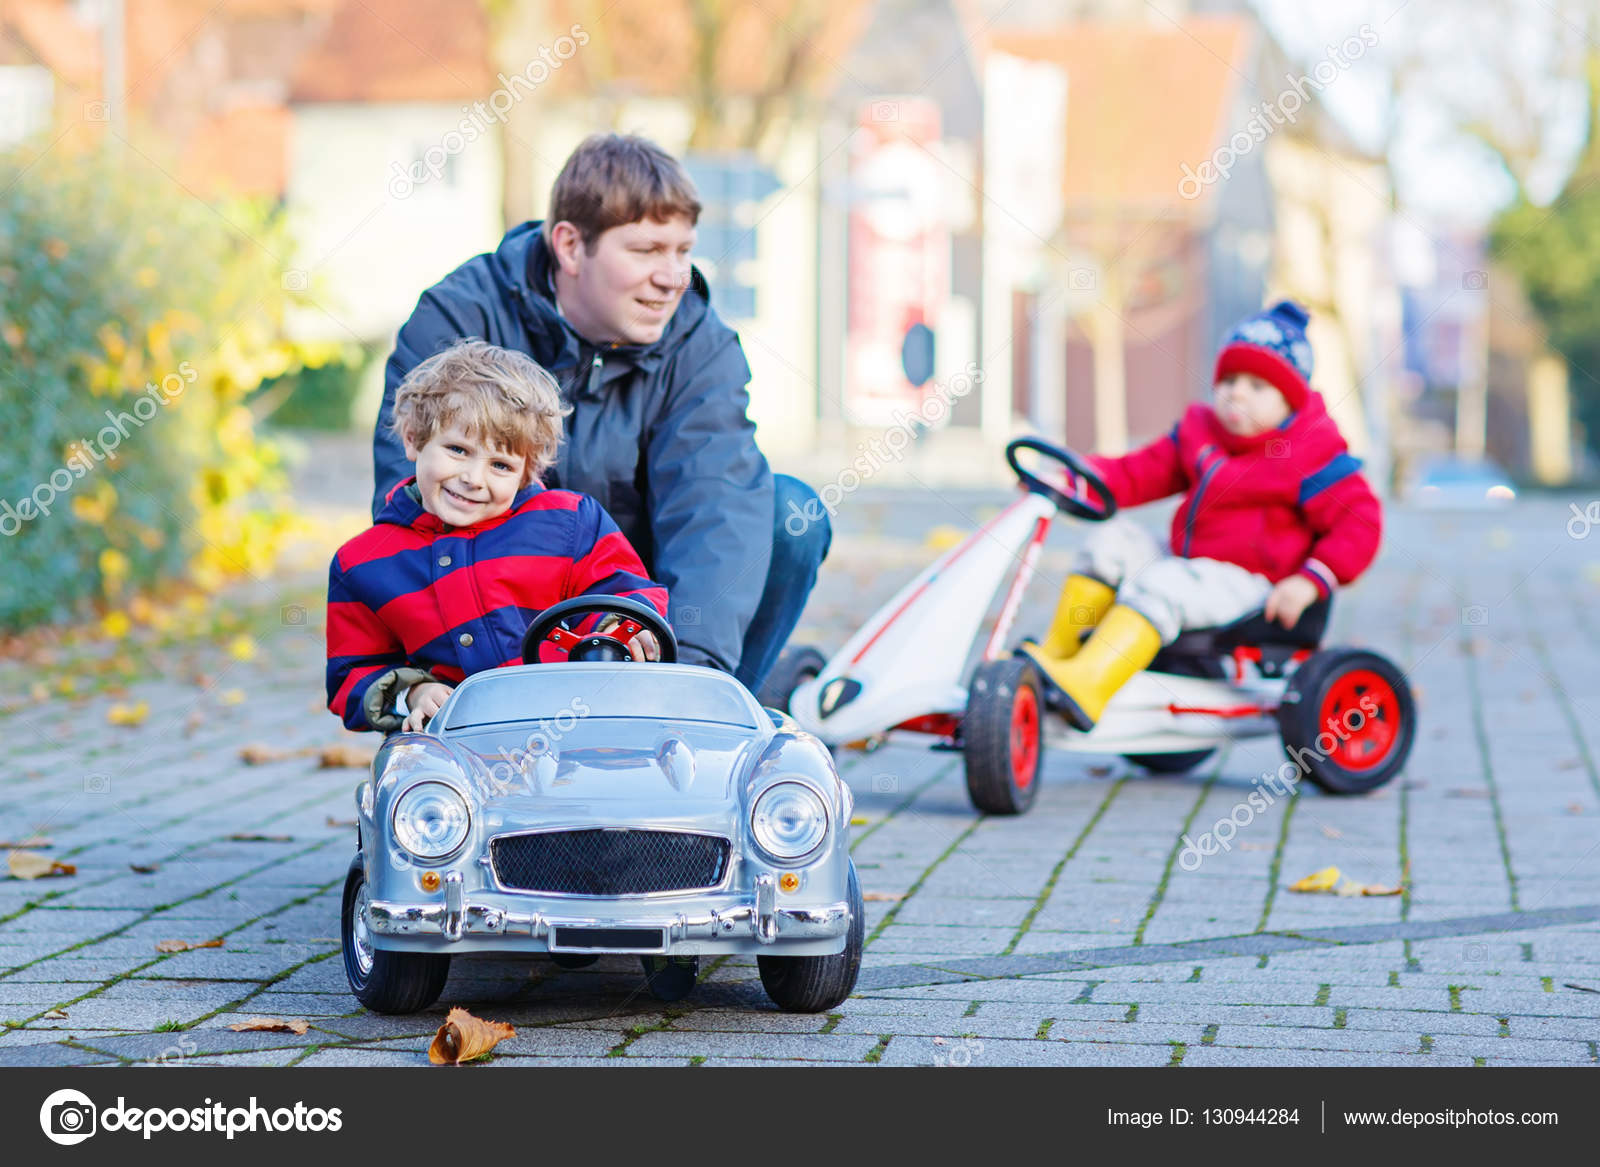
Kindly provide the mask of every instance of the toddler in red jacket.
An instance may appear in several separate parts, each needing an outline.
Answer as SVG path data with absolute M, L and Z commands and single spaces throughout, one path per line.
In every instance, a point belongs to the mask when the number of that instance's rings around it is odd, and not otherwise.
M 1064 715 L 1081 730 L 1092 728 L 1117 690 L 1184 629 L 1225 624 L 1257 610 L 1286 627 L 1293 627 L 1307 607 L 1357 578 L 1375 558 L 1381 537 L 1381 507 L 1319 395 L 1309 384 L 1314 359 L 1305 335 L 1308 313 L 1290 300 L 1237 324 L 1216 357 L 1212 403 L 1193 403 L 1169 434 L 1125 456 L 1090 458 L 1120 507 L 1131 507 L 1183 492 L 1165 553 L 1145 530 L 1120 519 L 1103 524 L 1087 542 L 1063 588 L 1046 640 L 1022 648 L 1053 684 Z
M 531 618 L 548 607 L 579 594 L 612 594 L 644 601 L 666 617 L 667 590 L 649 579 L 637 553 L 595 498 L 542 486 L 537 478 L 555 459 L 565 413 L 555 380 L 526 354 L 467 339 L 416 365 L 396 392 L 395 425 L 417 474 L 391 490 L 374 526 L 341 547 L 329 568 L 326 687 L 330 708 L 351 729 L 422 730 L 465 675 L 521 662 L 521 641 Z M 660 649 L 653 634 L 641 630 L 627 646 L 635 659 L 656 659 Z

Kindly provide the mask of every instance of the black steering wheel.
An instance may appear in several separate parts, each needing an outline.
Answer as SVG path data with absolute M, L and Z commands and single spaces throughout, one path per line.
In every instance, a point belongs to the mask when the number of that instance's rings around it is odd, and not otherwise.
M 1116 514 L 1118 507 L 1115 499 L 1103 480 L 1075 452 L 1037 437 L 1022 437 L 1008 443 L 1005 453 L 1007 462 L 1025 488 L 1047 498 L 1060 510 L 1088 521 L 1106 521 Z M 1099 500 L 1097 508 L 1083 498 L 1073 497 L 1021 465 L 1016 452 L 1024 449 L 1034 451 L 1062 465 Z
M 538 663 L 539 647 L 547 641 L 567 651 L 569 661 L 631 661 L 627 643 L 643 629 L 654 633 L 660 643 L 661 663 L 674 663 L 677 658 L 677 641 L 672 629 L 654 608 L 644 602 L 613 595 L 584 595 L 569 599 L 544 610 L 528 627 L 522 642 L 523 663 Z M 561 622 L 571 617 L 601 612 L 622 616 L 621 622 L 606 632 L 581 635 L 561 626 Z

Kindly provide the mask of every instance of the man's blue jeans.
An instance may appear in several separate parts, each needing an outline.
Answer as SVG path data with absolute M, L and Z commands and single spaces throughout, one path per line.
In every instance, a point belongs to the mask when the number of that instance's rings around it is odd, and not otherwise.
M 799 621 L 821 565 L 831 546 L 831 523 L 815 491 L 794 477 L 778 474 L 774 476 L 775 507 L 771 564 L 758 608 L 746 632 L 741 659 L 734 676 L 756 694 Z

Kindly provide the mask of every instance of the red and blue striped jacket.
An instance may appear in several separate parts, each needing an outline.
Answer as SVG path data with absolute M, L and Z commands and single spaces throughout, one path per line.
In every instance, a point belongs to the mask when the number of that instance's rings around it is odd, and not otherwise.
M 648 578 L 639 556 L 598 502 L 586 495 L 531 484 L 519 491 L 507 513 L 469 527 L 454 528 L 424 510 L 407 488 L 414 478 L 393 488 L 374 526 L 341 546 L 330 566 L 327 620 L 327 691 L 329 708 L 352 730 L 370 729 L 363 704 L 368 687 L 393 669 L 408 667 L 425 670 L 449 684 L 486 669 L 521 663 L 521 639 L 535 615 L 558 602 L 582 594 L 612 594 L 640 600 L 667 614 L 667 590 Z

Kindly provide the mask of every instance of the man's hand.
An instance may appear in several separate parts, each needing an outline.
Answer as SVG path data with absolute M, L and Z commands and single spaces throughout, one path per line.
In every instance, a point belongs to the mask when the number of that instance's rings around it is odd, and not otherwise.
M 402 727 L 407 732 L 421 732 L 452 693 L 452 687 L 441 683 L 428 681 L 416 684 L 407 691 L 406 701 L 409 712 Z
M 1274 586 L 1265 604 L 1264 615 L 1268 621 L 1276 621 L 1286 628 L 1293 628 L 1305 610 L 1319 598 L 1320 592 L 1316 585 L 1305 575 L 1296 574 L 1286 577 Z
M 655 634 L 644 628 L 626 643 L 632 659 L 636 661 L 660 661 L 660 644 Z M 614 614 L 605 616 L 595 628 L 596 634 L 608 634 L 622 622 L 622 618 Z

